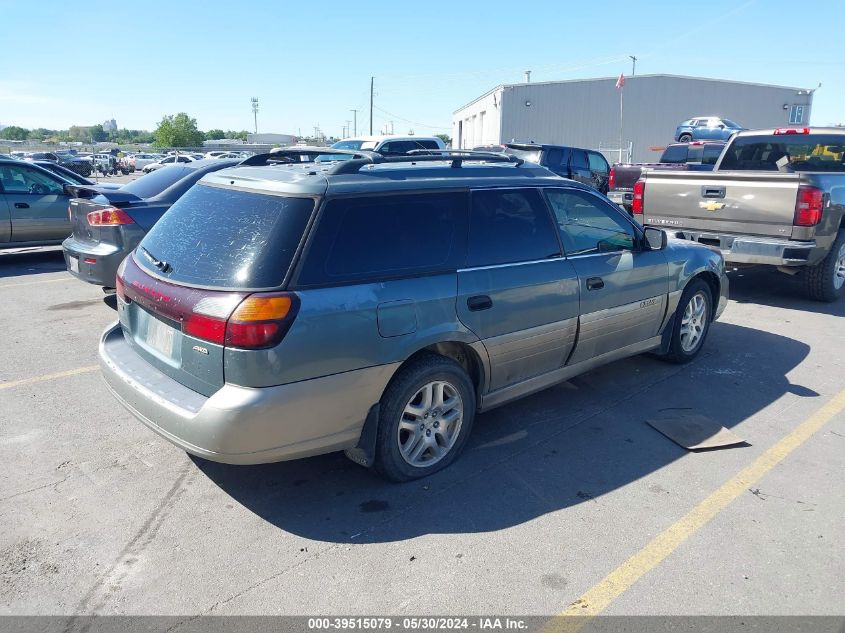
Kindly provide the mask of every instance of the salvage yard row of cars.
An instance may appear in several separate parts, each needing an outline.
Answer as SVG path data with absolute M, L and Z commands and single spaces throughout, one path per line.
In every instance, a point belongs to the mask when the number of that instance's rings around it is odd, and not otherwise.
M 120 188 L 45 180 L 44 170 L 22 183 L 0 159 L 0 184 L 8 215 L 5 237 L 0 205 L 0 243 L 39 223 L 32 217 L 22 223 L 18 203 L 49 199 L 65 209 L 64 222 L 30 241 L 50 242 L 67 236 L 67 205 L 73 232 L 64 242 L 68 270 L 83 280 L 115 289 L 118 321 L 101 336 L 100 361 L 109 390 L 145 425 L 194 456 L 234 464 L 262 463 L 343 450 L 354 461 L 398 482 L 425 476 L 450 464 L 461 452 L 477 414 L 625 356 L 649 352 L 673 362 L 686 363 L 698 354 L 729 296 L 725 264 L 769 264 L 806 278 L 809 296 L 826 302 L 842 297 L 845 280 L 845 131 L 804 128 L 737 132 L 724 144 L 711 172 L 639 167 L 628 210 L 604 196 L 614 172 L 576 147 L 510 144 L 469 151 L 427 147 L 393 152 L 372 140 L 337 148 L 292 148 L 243 159 L 189 161 L 168 166 Z M 684 144 L 687 157 L 710 146 Z

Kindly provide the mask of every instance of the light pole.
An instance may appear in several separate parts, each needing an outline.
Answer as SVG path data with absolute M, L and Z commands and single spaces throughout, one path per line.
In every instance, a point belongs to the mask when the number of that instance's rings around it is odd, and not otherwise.
M 257 119 L 257 114 L 259 107 L 259 103 L 257 97 L 251 97 L 251 105 L 254 116 L 254 124 L 255 134 L 258 134 Z
M 354 114 L 353 121 L 353 136 L 357 136 L 357 114 L 358 110 L 356 109 L 351 109 L 350 111 Z
M 634 76 L 635 74 L 636 65 L 637 57 L 632 55 L 629 55 L 629 57 L 632 61 L 632 71 L 631 76 Z

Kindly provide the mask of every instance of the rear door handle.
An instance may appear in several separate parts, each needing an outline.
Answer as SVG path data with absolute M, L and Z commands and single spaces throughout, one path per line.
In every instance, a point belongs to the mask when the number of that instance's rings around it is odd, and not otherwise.
M 493 304 L 492 299 L 486 295 L 478 295 L 467 298 L 467 306 L 470 311 L 480 311 L 492 308 Z
M 604 282 L 602 278 L 598 277 L 593 277 L 586 280 L 587 289 L 590 290 L 602 289 L 604 286 Z
M 15 204 L 14 202 L 14 207 L 20 209 L 24 209 L 29 208 L 29 204 L 24 202 L 16 202 Z

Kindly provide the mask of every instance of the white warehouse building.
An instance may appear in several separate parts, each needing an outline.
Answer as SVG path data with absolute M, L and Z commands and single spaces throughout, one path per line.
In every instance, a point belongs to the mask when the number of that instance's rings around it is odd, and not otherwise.
M 809 124 L 813 93 L 811 89 L 661 74 L 626 77 L 622 92 L 621 125 L 620 120 L 620 90 L 616 88 L 617 77 L 500 85 L 454 112 L 452 124 L 453 148 L 469 149 L 477 146 L 510 142 L 530 142 L 566 145 L 601 150 L 611 162 L 619 162 L 620 152 L 620 127 L 624 140 L 621 147 L 631 150 L 630 160 L 644 161 L 655 160 L 666 145 L 672 142 L 677 124 L 694 117 L 717 116 L 734 121 L 747 128 L 777 127 Z

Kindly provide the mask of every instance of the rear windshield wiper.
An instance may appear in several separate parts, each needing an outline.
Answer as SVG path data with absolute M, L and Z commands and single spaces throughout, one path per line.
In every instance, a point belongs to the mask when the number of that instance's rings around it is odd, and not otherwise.
M 148 260 L 157 268 L 162 272 L 165 273 L 172 271 L 172 266 L 165 261 L 158 259 L 144 247 L 141 246 L 140 249 Z

